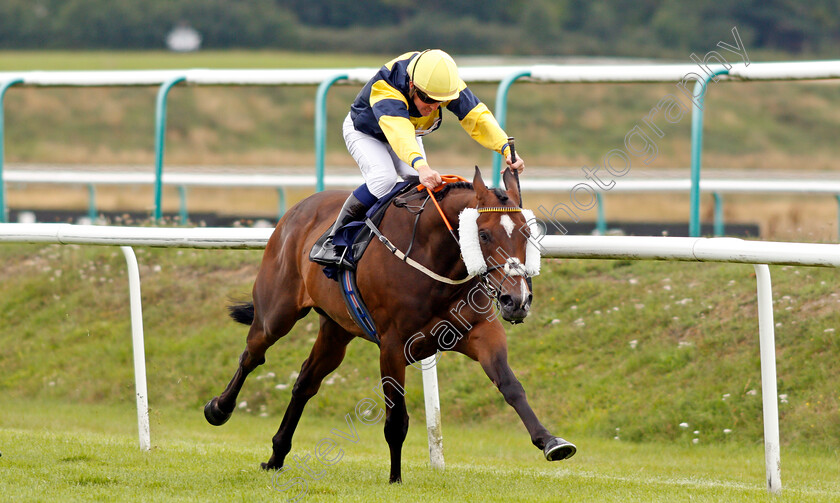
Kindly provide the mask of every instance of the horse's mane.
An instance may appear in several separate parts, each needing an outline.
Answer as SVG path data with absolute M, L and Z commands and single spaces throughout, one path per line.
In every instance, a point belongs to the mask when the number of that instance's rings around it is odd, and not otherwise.
M 439 191 L 434 193 L 436 200 L 441 201 L 451 190 L 462 189 L 474 190 L 473 184 L 470 182 L 455 182 L 444 185 Z M 501 203 L 505 203 L 509 198 L 506 192 L 502 189 L 498 187 L 495 187 L 490 189 L 497 197 Z
M 472 182 L 454 182 L 445 184 L 440 190 L 434 193 L 435 199 L 440 202 L 451 190 L 458 189 L 463 189 L 474 190 Z

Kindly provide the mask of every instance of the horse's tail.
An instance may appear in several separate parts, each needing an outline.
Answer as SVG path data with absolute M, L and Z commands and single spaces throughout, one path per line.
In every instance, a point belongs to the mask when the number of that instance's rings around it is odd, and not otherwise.
M 250 302 L 242 302 L 234 304 L 228 306 L 229 314 L 234 321 L 247 325 L 251 325 L 254 320 L 254 305 L 252 301 Z

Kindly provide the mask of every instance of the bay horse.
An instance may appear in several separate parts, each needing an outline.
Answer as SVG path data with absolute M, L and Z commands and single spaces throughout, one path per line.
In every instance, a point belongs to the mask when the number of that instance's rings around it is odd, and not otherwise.
M 520 198 L 514 176 L 507 169 L 503 177 L 507 190 L 486 188 L 477 166 L 473 182 L 453 183 L 441 190 L 440 212 L 433 210 L 412 213 L 408 207 L 389 206 L 378 229 L 398 250 L 410 250 L 410 257 L 427 269 L 428 275 L 398 258 L 379 240 L 373 239 L 357 266 L 356 282 L 380 335 L 380 369 L 386 406 L 384 433 L 390 452 L 390 483 L 401 482 L 401 450 L 409 426 L 404 397 L 405 367 L 444 350 L 457 351 L 477 361 L 524 423 L 533 444 L 551 461 L 566 459 L 576 452 L 575 445 L 551 434 L 540 422 L 527 401 L 525 391 L 508 365 L 506 333 L 496 313 L 509 322 L 520 322 L 528 315 L 532 298 L 529 276 L 538 273 L 539 257 L 526 256 L 532 229 L 523 214 L 534 215 L 519 208 Z M 307 402 L 317 393 L 323 379 L 341 364 L 350 341 L 365 335 L 348 313 L 338 283 L 325 276 L 320 265 L 308 261 L 311 246 L 333 223 L 347 193 L 327 190 L 310 196 L 290 209 L 280 220 L 268 242 L 252 291 L 252 302 L 231 306 L 233 319 L 251 326 L 236 372 L 224 391 L 205 405 L 205 417 L 213 426 L 225 423 L 231 415 L 246 377 L 265 361 L 266 350 L 290 331 L 294 324 L 313 309 L 320 315 L 320 330 L 309 355 L 303 363 L 279 429 L 272 440 L 273 453 L 262 469 L 281 469 L 292 444 L 292 437 Z M 449 221 L 460 221 L 461 247 L 443 224 L 442 215 Z M 486 306 L 496 304 L 489 316 Z

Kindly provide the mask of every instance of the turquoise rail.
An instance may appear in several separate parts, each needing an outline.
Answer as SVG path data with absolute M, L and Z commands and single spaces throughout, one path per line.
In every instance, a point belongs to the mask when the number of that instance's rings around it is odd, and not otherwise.
M 697 80 L 693 92 L 697 103 L 692 109 L 691 138 L 691 169 L 690 208 L 689 237 L 700 237 L 700 186 L 701 157 L 703 140 L 702 136 L 703 118 L 703 103 L 707 85 L 709 81 L 719 75 L 729 74 L 729 69 L 719 69 L 706 75 L 703 80 Z
M 715 192 L 713 193 L 714 203 L 714 236 L 719 237 L 724 236 L 725 232 L 724 224 L 723 207 L 723 202 L 721 194 Z
M 0 223 L 6 223 L 8 218 L 8 210 L 5 198 L 5 184 L 3 176 L 4 156 L 4 106 L 3 104 L 6 91 L 12 86 L 23 82 L 23 79 L 12 79 L 0 84 Z
M 506 125 L 507 105 L 509 91 L 515 81 L 521 78 L 531 76 L 531 71 L 524 70 L 513 73 L 502 79 L 497 90 L 495 108 L 495 116 L 500 126 L 504 129 Z M 493 156 L 493 176 L 492 180 L 493 186 L 497 187 L 501 186 L 501 174 L 502 156 L 496 152 Z
M 714 204 L 714 213 L 713 232 L 715 237 L 721 237 L 725 235 L 725 227 L 723 207 L 723 198 L 721 194 L 717 192 L 713 192 Z M 606 222 L 603 196 L 601 192 L 596 192 L 597 215 L 596 226 L 596 230 L 597 234 L 602 235 L 606 234 L 608 227 Z M 840 195 L 837 195 L 838 209 L 838 235 L 840 235 Z
M 700 202 L 700 191 L 699 186 L 701 166 L 703 111 L 703 102 L 708 82 L 715 77 L 729 73 L 729 69 L 719 69 L 697 81 L 693 92 L 698 106 L 693 107 L 692 114 L 691 145 L 691 178 L 689 235 L 698 238 L 700 234 L 700 220 L 699 216 Z M 498 88 L 496 97 L 495 114 L 500 126 L 504 129 L 506 125 L 507 105 L 509 91 L 515 81 L 521 78 L 532 76 L 532 71 L 524 70 L 509 75 L 502 80 Z M 598 194 L 597 201 L 598 212 L 596 227 L 599 233 L 603 234 L 607 228 L 604 215 L 602 198 Z M 496 153 L 493 160 L 493 186 L 500 186 L 502 156 Z M 715 235 L 723 235 L 722 215 L 718 214 L 720 206 L 716 206 L 715 219 Z M 716 202 L 720 197 L 716 195 Z
M 3 99 L 8 88 L 19 83 L 38 86 L 113 85 L 159 85 L 156 122 L 155 161 L 156 177 L 154 218 L 159 219 L 162 213 L 162 174 L 164 158 L 167 95 L 172 87 L 185 80 L 199 84 L 265 85 L 281 83 L 279 79 L 267 79 L 249 74 L 247 78 L 226 76 L 220 77 L 213 71 L 176 70 L 167 72 L 161 79 L 144 73 L 134 82 L 115 72 L 97 72 L 90 77 L 81 78 L 73 72 L 29 72 L 25 78 L 18 78 L 17 74 L 5 74 L 5 82 L 0 83 L 0 222 L 9 218 L 3 181 L 4 141 Z M 702 103 L 709 81 L 720 75 L 757 80 L 840 79 L 840 61 L 817 61 L 788 63 L 755 63 L 748 65 L 734 65 L 731 70 L 720 69 L 696 83 L 693 92 L 701 106 L 692 111 L 691 162 L 691 200 L 689 234 L 696 237 L 700 234 L 700 199 L 699 184 L 702 161 L 702 136 L 703 116 Z M 326 139 L 326 101 L 328 90 L 335 82 L 345 79 L 350 80 L 354 70 L 331 70 L 321 73 L 314 79 L 302 79 L 296 74 L 282 83 L 291 85 L 320 83 L 316 99 L 316 190 L 324 190 L 324 170 Z M 555 78 L 544 79 L 545 70 L 538 65 L 527 69 L 518 68 L 513 74 L 514 68 L 503 69 L 492 76 L 474 74 L 470 77 L 480 81 L 501 77 L 496 99 L 496 114 L 500 124 L 505 128 L 508 95 L 513 83 L 523 77 L 531 77 L 539 81 L 552 82 L 581 82 L 579 74 L 569 76 L 562 72 Z M 627 67 L 618 65 L 612 70 L 618 78 L 604 77 L 604 67 L 598 67 L 596 76 L 585 82 L 653 82 L 668 81 L 698 70 L 692 65 L 674 65 L 667 77 L 658 67 Z M 723 233 L 722 198 L 715 196 L 715 234 Z M 496 154 L 493 159 L 494 169 L 494 185 L 500 185 L 502 157 Z M 599 228 L 605 228 L 603 202 L 599 197 L 598 208 Z M 95 204 L 90 204 L 89 210 L 93 215 Z M 626 79 L 628 72 L 638 72 Z M 284 211 L 284 199 L 279 210 Z
M 165 141 L 166 117 L 167 100 L 169 92 L 175 85 L 186 80 L 186 76 L 179 76 L 171 79 L 163 83 L 160 87 L 157 95 L 156 108 L 156 117 L 155 124 L 156 128 L 155 155 L 155 174 L 154 197 L 154 212 L 153 219 L 157 222 L 162 219 L 162 178 L 164 157 Z
M 343 73 L 337 74 L 323 81 L 319 85 L 316 93 L 315 114 L 315 136 L 316 170 L 316 192 L 324 191 L 326 133 L 327 111 L 326 101 L 328 92 L 331 86 L 339 81 L 348 79 L 348 75 Z

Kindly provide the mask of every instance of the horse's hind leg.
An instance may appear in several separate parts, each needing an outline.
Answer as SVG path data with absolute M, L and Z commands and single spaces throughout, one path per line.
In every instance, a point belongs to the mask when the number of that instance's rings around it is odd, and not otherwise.
M 251 324 L 247 339 L 246 350 L 241 354 L 238 367 L 233 377 L 223 392 L 209 401 L 204 407 L 205 417 L 210 424 L 217 426 L 224 424 L 230 417 L 235 407 L 236 400 L 247 377 L 254 369 L 265 362 L 265 353 L 269 347 L 291 330 L 295 323 L 307 313 L 308 308 L 300 312 L 278 313 L 274 316 L 271 323 L 264 324 L 258 320 Z M 265 326 L 270 326 L 270 331 L 266 333 Z
M 260 465 L 265 469 L 277 469 L 282 468 L 286 456 L 291 449 L 293 435 L 306 404 L 319 390 L 322 380 L 340 365 L 344 358 L 347 344 L 355 337 L 326 316 L 321 316 L 320 332 L 308 357 L 302 365 L 300 373 L 293 387 L 291 399 L 278 430 L 272 440 L 273 451 L 269 461 Z

